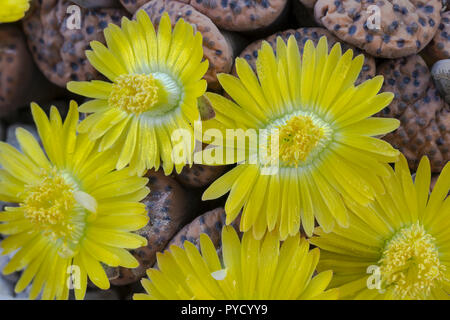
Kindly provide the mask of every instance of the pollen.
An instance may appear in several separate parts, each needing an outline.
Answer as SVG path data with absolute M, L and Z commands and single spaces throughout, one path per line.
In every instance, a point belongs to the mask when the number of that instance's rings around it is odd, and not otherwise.
M 301 162 L 305 161 L 311 152 L 319 143 L 324 136 L 324 132 L 322 128 L 316 125 L 309 116 L 298 115 L 291 118 L 284 124 L 277 127 L 279 131 L 279 159 L 290 165 L 298 166 Z
M 118 77 L 113 85 L 108 101 L 110 106 L 118 108 L 128 113 L 138 115 L 150 110 L 154 107 L 157 106 L 164 94 L 164 90 L 157 79 L 156 79 L 150 74 L 135 74 L 133 75 L 125 74 Z
M 431 235 L 427 234 L 423 227 L 418 222 L 409 227 L 400 230 L 388 243 L 382 256 L 380 269 L 383 283 L 387 288 L 391 287 L 398 298 L 405 299 L 424 299 L 428 297 L 433 288 L 439 286 L 441 282 L 446 281 L 444 274 L 445 274 L 446 267 L 440 263 L 438 251 L 434 244 L 435 239 Z
M 25 217 L 43 231 L 48 234 L 52 234 L 58 238 L 67 236 L 72 230 L 72 226 L 70 222 L 70 216 L 76 204 L 73 187 L 65 181 L 62 176 L 53 172 L 44 176 L 39 184 L 26 186 L 24 194 L 25 198 L 21 205 L 24 211 Z

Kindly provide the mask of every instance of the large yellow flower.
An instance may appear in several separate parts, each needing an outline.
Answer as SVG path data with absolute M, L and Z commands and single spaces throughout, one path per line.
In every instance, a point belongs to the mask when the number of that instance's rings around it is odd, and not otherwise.
M 24 17 L 26 11 L 28 11 L 30 7 L 29 0 L 0 0 L 0 23 L 5 23 L 18 21 Z
M 184 250 L 174 245 L 166 252 L 157 254 L 158 265 L 160 270 L 150 269 L 146 272 L 151 280 L 145 279 L 141 281 L 148 294 L 135 294 L 134 299 L 138 300 L 155 299 L 159 300 L 164 299 L 233 299 L 268 299 L 272 300 L 287 299 L 338 299 L 338 290 L 334 289 L 325 291 L 332 277 L 332 271 L 325 271 L 313 277 L 319 257 L 319 249 L 314 249 L 310 251 L 308 242 L 298 234 L 287 239 L 281 246 L 277 235 L 268 233 L 263 240 L 256 240 L 251 233 L 245 233 L 241 241 L 232 226 L 225 226 L 222 232 L 222 251 L 223 259 L 222 263 L 210 238 L 205 234 L 200 235 L 201 255 L 196 246 L 188 241 L 184 242 Z
M 380 178 L 389 176 L 388 163 L 397 160 L 398 152 L 386 142 L 373 137 L 390 132 L 399 126 L 399 121 L 394 119 L 369 117 L 388 105 L 393 97 L 392 93 L 377 94 L 383 84 L 383 77 L 378 76 L 355 87 L 354 83 L 363 65 L 363 55 L 353 58 L 351 49 L 342 54 L 340 44 L 336 44 L 328 54 L 326 37 L 321 37 L 316 49 L 311 41 L 306 42 L 302 58 L 295 40 L 292 36 L 286 45 L 281 38 L 277 38 L 277 56 L 267 42 L 263 43 L 256 62 L 258 78 L 244 59 L 236 59 L 236 68 L 239 78 L 225 74 L 218 75 L 220 83 L 236 103 L 213 93 L 205 93 L 215 111 L 215 119 L 206 121 L 203 126 L 206 138 L 208 129 L 217 128 L 223 131 L 224 140 L 217 139 L 213 129 L 210 136 L 217 147 L 206 151 L 211 153 L 237 151 L 238 156 L 228 157 L 225 161 L 245 160 L 212 184 L 203 195 L 204 200 L 217 198 L 230 191 L 225 207 L 228 223 L 234 220 L 242 209 L 241 231 L 253 230 L 255 236 L 260 239 L 267 230 L 277 229 L 282 239 L 299 232 L 300 220 L 307 235 L 312 235 L 315 217 L 325 231 L 331 231 L 335 222 L 342 226 L 348 226 L 348 214 L 343 201 L 344 197 L 365 206 L 373 200 L 376 192 L 385 192 Z M 226 134 L 228 129 L 235 129 L 237 137 L 244 135 L 237 130 L 257 129 L 258 145 L 246 144 L 244 148 L 238 146 L 239 140 Z M 266 150 L 261 154 L 263 140 L 267 140 Z M 277 170 L 266 170 L 275 163 Z M 240 147 L 245 151 L 244 155 L 238 152 Z M 275 149 L 278 144 L 278 153 L 270 151 Z
M 206 91 L 206 81 L 202 79 L 208 67 L 208 61 L 202 61 L 203 53 L 201 33 L 193 33 L 193 27 L 182 19 L 178 20 L 172 33 L 171 21 L 167 13 L 162 16 L 157 33 L 146 12 L 141 10 L 137 14 L 137 21 L 130 21 L 124 17 L 122 21 L 122 29 L 112 24 L 104 31 L 108 48 L 96 41 L 91 42 L 92 51 L 87 51 L 86 55 L 93 66 L 111 81 L 69 82 L 67 88 L 73 92 L 95 99 L 80 106 L 80 112 L 93 113 L 80 124 L 79 132 L 88 133 L 91 140 L 100 139 L 100 150 L 114 149 L 120 154 L 115 168 L 120 169 L 129 164 L 133 172 L 141 172 L 145 169 L 153 168 L 158 169 L 161 161 L 166 174 L 171 174 L 175 163 L 176 171 L 180 172 L 186 162 L 191 162 L 191 151 L 194 143 L 192 126 L 194 121 L 199 120 L 199 113 L 196 100 Z M 172 156 L 173 144 L 172 133 L 177 129 L 184 129 L 191 135 L 180 155 Z
M 430 178 L 430 166 L 428 158 L 422 158 L 413 183 L 406 160 L 402 155 L 390 177 L 383 179 L 386 193 L 376 195 L 376 201 L 365 207 L 347 198 L 346 202 L 351 211 L 348 228 L 338 227 L 326 235 L 320 227 L 316 231 L 317 237 L 312 237 L 311 242 L 322 249 L 322 257 L 318 267 L 319 270 L 333 269 L 335 274 L 330 286 L 340 288 L 342 298 L 371 299 L 448 299 L 450 292 L 450 199 L 448 195 L 450 188 L 450 164 L 445 166 L 431 194 L 429 194 Z
M 3 270 L 4 275 L 24 269 L 15 289 L 17 293 L 24 290 L 32 280 L 30 298 L 36 298 L 42 290 L 42 299 L 67 299 L 69 293 L 68 278 L 72 274 L 76 299 L 83 299 L 88 278 L 101 289 L 108 289 L 110 284 L 100 262 L 111 266 L 138 267 L 138 262 L 125 248 L 135 249 L 146 244 L 146 239 L 129 232 L 142 228 L 148 222 L 145 207 L 140 201 L 148 194 L 147 179 L 130 176 L 130 170 L 114 171 L 116 157 L 110 152 L 98 152 L 98 143 L 90 141 L 87 135 L 75 135 L 78 116 L 77 105 L 72 101 L 65 123 L 56 108 L 52 107 L 49 120 L 41 108 L 33 104 L 32 111 L 45 152 L 41 150 L 39 144 L 29 132 L 19 127 L 16 133 L 22 152 L 5 143 L 0 141 L 0 200 L 19 204 L 13 207 L 6 207 L 4 212 L 0 212 L 0 233 L 10 236 L 0 242 L 4 255 L 18 250 Z

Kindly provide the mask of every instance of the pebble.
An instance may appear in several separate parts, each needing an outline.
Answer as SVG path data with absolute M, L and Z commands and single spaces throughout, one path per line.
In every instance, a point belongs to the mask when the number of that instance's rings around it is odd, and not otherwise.
M 446 59 L 444 60 L 440 60 L 436 62 L 433 66 L 431 70 L 431 74 L 433 78 L 435 84 L 441 95 L 447 103 L 450 103 L 450 59 Z

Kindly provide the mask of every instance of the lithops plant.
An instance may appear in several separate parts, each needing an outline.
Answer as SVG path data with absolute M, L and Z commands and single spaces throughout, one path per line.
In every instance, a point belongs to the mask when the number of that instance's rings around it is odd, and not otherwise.
M 400 150 L 407 158 L 411 170 L 415 171 L 422 156 L 427 155 L 430 160 L 432 172 L 440 172 L 450 157 L 450 108 L 440 96 L 432 80 L 430 72 L 423 59 L 417 54 L 412 56 L 386 61 L 377 67 L 377 72 L 385 77 L 385 81 L 381 91 L 389 91 L 394 93 L 395 97 L 390 105 L 382 110 L 378 115 L 384 117 L 395 117 L 401 121 L 401 125 L 396 131 L 385 136 L 384 139 Z
M 220 28 L 231 31 L 248 32 L 253 32 L 257 31 L 261 33 L 281 26 L 286 19 L 287 13 L 290 7 L 288 0 L 178 0 L 183 2 L 188 3 L 207 16 Z
M 290 6 L 288 0 L 171 0 L 190 5 L 203 14 L 211 19 L 216 26 L 222 29 L 231 31 L 248 32 L 266 32 L 285 24 L 288 11 Z M 149 0 L 120 0 L 124 7 L 133 14 L 137 9 Z
M 340 39 L 361 49 L 374 56 L 388 58 L 396 58 L 410 55 L 419 52 L 429 43 L 435 34 L 440 22 L 440 11 L 442 7 L 441 0 L 430 0 L 426 1 L 420 0 L 401 1 L 391 0 L 378 1 L 368 0 L 318 0 L 314 7 L 315 13 L 315 19 Z M 378 14 L 380 23 L 378 27 L 376 18 Z M 379 9 L 374 10 L 374 5 Z
M 309 28 L 300 28 L 296 30 L 291 29 L 276 33 L 262 40 L 257 40 L 249 45 L 240 53 L 239 57 L 246 59 L 249 64 L 255 69 L 255 63 L 258 56 L 258 51 L 261 47 L 262 41 L 265 40 L 271 45 L 274 50 L 276 50 L 276 39 L 278 36 L 282 37 L 286 42 L 290 36 L 294 36 L 297 41 L 301 53 L 307 40 L 312 40 L 316 46 L 321 36 L 326 36 L 328 41 L 328 45 L 330 49 L 334 44 L 338 42 L 338 39 L 327 30 L 323 28 L 313 27 Z M 365 58 L 362 70 L 356 83 L 360 83 L 375 76 L 376 68 L 375 59 L 368 54 L 364 53 Z M 363 53 L 361 50 L 345 43 L 341 42 L 342 50 L 344 52 L 349 49 L 354 50 L 354 56 Z M 234 69 L 232 73 L 236 73 Z
M 23 20 L 23 26 L 27 37 L 30 50 L 38 67 L 50 81 L 59 86 L 65 87 L 67 82 L 74 80 L 85 80 L 100 79 L 101 77 L 89 63 L 85 55 L 85 50 L 90 48 L 89 43 L 94 40 L 104 42 L 103 30 L 110 23 L 118 24 L 123 16 L 128 16 L 127 12 L 121 8 L 81 9 L 82 22 L 79 27 L 75 24 L 68 26 L 67 22 L 72 17 L 67 12 L 67 8 L 74 3 L 64 0 L 43 0 L 36 3 L 34 12 Z

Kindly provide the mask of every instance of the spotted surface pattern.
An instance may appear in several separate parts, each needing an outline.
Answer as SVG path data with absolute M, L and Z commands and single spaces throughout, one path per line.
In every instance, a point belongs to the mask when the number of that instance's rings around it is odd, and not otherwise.
M 315 6 L 315 18 L 329 30 L 339 38 L 362 49 L 372 55 L 377 57 L 396 58 L 410 55 L 418 52 L 428 44 L 435 34 L 440 22 L 440 11 L 442 7 L 441 0 L 318 0 Z M 380 29 L 370 28 L 372 20 L 370 17 L 374 15 L 374 11 L 367 9 L 374 4 L 379 8 L 380 16 Z
M 175 0 L 190 5 L 211 19 L 216 26 L 223 29 L 233 31 L 250 31 L 260 29 L 269 26 L 279 18 L 288 3 L 288 0 Z M 120 0 L 124 7 L 132 13 L 135 13 L 139 7 L 149 1 L 147 0 Z
M 132 251 L 132 253 L 140 263 L 140 266 L 134 269 L 122 268 L 108 268 L 107 272 L 112 284 L 119 285 L 123 285 L 135 282 L 144 276 L 146 270 L 154 264 L 156 260 L 156 253 L 162 250 L 174 235 L 178 231 L 191 219 L 189 210 L 188 197 L 186 193 L 174 179 L 165 175 L 161 170 L 156 172 L 152 169 L 146 175 L 149 179 L 148 186 L 152 192 L 142 201 L 147 207 L 148 215 L 150 220 L 147 226 L 135 232 L 148 239 L 148 245 Z
M 436 34 L 424 51 L 424 54 L 428 59 L 431 64 L 439 60 L 446 59 L 450 59 L 450 11 L 448 11 L 441 14 L 441 22 L 436 33 Z
M 209 18 L 198 11 L 190 5 L 174 1 L 158 0 L 152 0 L 142 7 L 149 15 L 153 23 L 157 25 L 163 13 L 167 11 L 174 25 L 177 20 L 181 18 L 193 25 L 203 36 L 203 42 L 204 58 L 209 60 L 209 68 L 204 78 L 207 80 L 209 89 L 216 90 L 220 88 L 217 78 L 217 73 L 229 73 L 232 67 L 233 57 L 231 46 L 219 30 Z
M 25 39 L 20 29 L 10 25 L 2 25 L 0 28 L 0 116 L 7 115 L 26 103 L 27 92 L 30 88 L 32 80 L 33 71 L 33 62 L 26 45 Z
M 288 4 L 288 0 L 179 0 L 188 3 L 207 16 L 220 28 L 232 31 L 250 31 L 260 29 L 267 27 L 273 23 L 282 15 L 283 11 Z
M 384 75 L 385 81 L 381 91 L 392 91 L 395 95 L 394 101 L 377 115 L 384 117 L 395 117 L 401 121 L 401 125 L 396 131 L 385 136 L 384 139 L 400 150 L 407 158 L 411 169 L 415 171 L 422 156 L 426 155 L 430 159 L 432 172 L 440 172 L 450 157 L 450 109 L 440 96 L 431 79 L 430 73 L 423 59 L 418 54 L 405 58 L 401 58 L 384 62 L 377 68 L 377 73 Z
M 27 36 L 29 47 L 38 66 L 48 79 L 58 86 L 65 87 L 66 83 L 72 80 L 79 81 L 85 80 L 100 79 L 101 77 L 89 63 L 85 56 L 85 50 L 90 49 L 89 42 L 95 40 L 104 42 L 103 29 L 107 27 L 109 23 L 119 24 L 122 16 L 127 16 L 127 12 L 123 9 L 81 9 L 82 22 L 81 29 L 68 30 L 67 21 L 71 17 L 67 12 L 67 7 L 73 3 L 65 0 L 43 0 L 36 3 L 35 11 L 22 21 L 24 30 Z
M 338 42 L 337 38 L 333 36 L 330 32 L 323 28 L 310 27 L 312 28 L 300 28 L 296 30 L 292 30 L 292 29 L 281 32 L 279 32 L 264 39 L 269 42 L 274 50 L 276 50 L 276 38 L 279 36 L 283 38 L 286 42 L 290 36 L 294 36 L 297 41 L 300 51 L 303 52 L 303 48 L 307 40 L 312 40 L 316 46 L 321 36 L 327 36 L 328 44 L 330 49 L 334 44 Z M 365 53 L 365 61 L 361 72 L 356 82 L 359 83 L 371 78 L 375 75 L 376 70 L 375 59 Z M 254 42 L 244 49 L 240 56 L 241 57 L 247 60 L 254 70 L 257 56 L 263 40 L 259 40 Z M 354 56 L 362 53 L 360 50 L 352 46 L 341 42 L 341 44 L 343 51 L 350 49 L 354 49 Z M 234 67 L 233 73 L 236 74 Z

